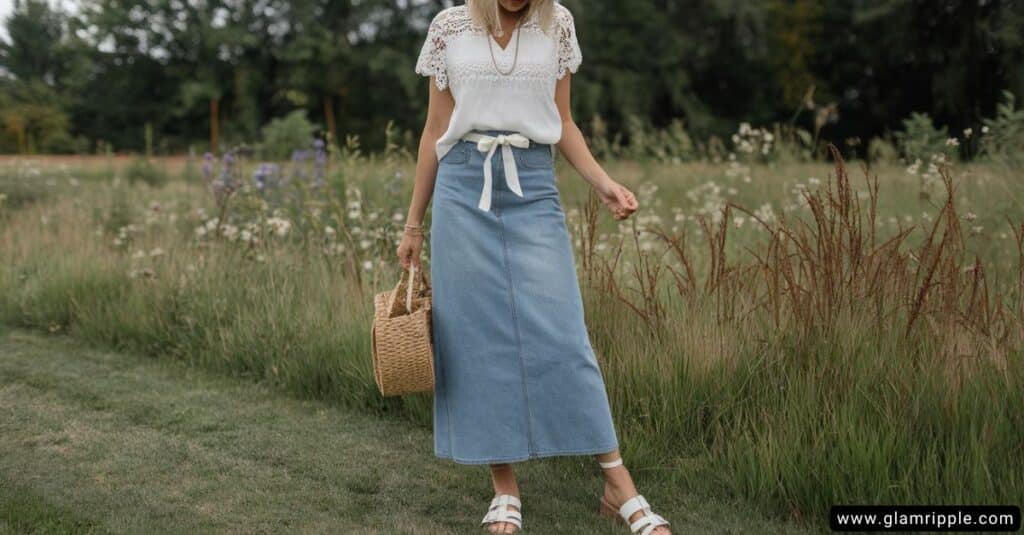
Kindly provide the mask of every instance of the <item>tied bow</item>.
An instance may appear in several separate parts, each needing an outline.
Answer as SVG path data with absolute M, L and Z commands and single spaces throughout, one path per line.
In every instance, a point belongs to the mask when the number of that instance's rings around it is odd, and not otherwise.
M 471 141 L 476 141 L 478 150 L 486 154 L 484 162 L 484 183 L 478 207 L 485 211 L 489 211 L 491 203 L 492 177 L 492 168 L 491 164 L 492 158 L 498 147 L 502 147 L 502 156 L 506 182 L 510 190 L 522 198 L 523 194 L 520 184 L 512 147 L 527 149 L 530 145 L 530 139 L 520 134 L 514 134 L 491 136 L 480 134 L 466 137 Z

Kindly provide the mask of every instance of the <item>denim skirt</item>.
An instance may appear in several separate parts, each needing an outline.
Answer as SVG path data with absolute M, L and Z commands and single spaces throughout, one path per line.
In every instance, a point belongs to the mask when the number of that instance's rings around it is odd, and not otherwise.
M 438 163 L 430 225 L 430 267 L 435 370 L 433 421 L 435 456 L 463 464 L 505 463 L 550 456 L 595 454 L 613 451 L 618 445 L 602 373 L 589 340 L 571 242 L 556 183 L 551 146 L 531 143 L 529 148 L 512 148 L 523 197 L 508 188 L 500 147 L 492 157 L 491 204 L 487 212 L 478 207 L 484 180 L 484 155 L 473 142 L 461 141 L 447 152 Z M 482 131 L 491 135 L 505 132 Z

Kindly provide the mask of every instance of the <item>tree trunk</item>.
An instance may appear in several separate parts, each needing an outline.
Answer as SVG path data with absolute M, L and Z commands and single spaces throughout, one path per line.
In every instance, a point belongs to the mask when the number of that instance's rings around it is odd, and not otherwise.
M 325 95 L 323 99 L 324 109 L 328 130 L 330 135 L 331 143 L 338 143 L 336 120 L 333 102 L 333 97 L 330 95 Z
M 218 96 L 217 98 L 212 98 L 210 102 L 210 152 L 217 155 L 219 143 L 219 131 L 220 127 L 219 122 L 219 106 L 220 100 Z

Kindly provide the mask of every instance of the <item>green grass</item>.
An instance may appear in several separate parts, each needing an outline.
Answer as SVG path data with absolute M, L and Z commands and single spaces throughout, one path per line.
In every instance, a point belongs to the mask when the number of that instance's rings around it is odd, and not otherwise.
M 905 335 L 909 294 L 884 294 L 876 300 L 840 292 L 838 298 L 803 279 L 798 283 L 836 315 L 821 322 L 812 307 L 796 311 L 783 304 L 779 321 L 762 307 L 765 293 L 751 294 L 743 283 L 761 275 L 735 277 L 722 295 L 701 290 L 710 259 L 694 221 L 682 222 L 700 283 L 694 292 L 681 296 L 664 275 L 657 296 L 666 307 L 663 325 L 653 330 L 599 285 L 583 287 L 588 327 L 605 376 L 624 458 L 649 489 L 684 489 L 691 494 L 743 501 L 766 518 L 799 520 L 820 529 L 829 506 L 838 503 L 950 503 L 1021 504 L 1024 498 L 1024 325 L 1018 283 L 1019 253 L 1004 217 L 1018 222 L 1024 213 L 1010 200 L 1024 196 L 1024 183 L 1014 171 L 985 164 L 956 168 L 958 220 L 966 232 L 964 262 L 982 261 L 990 291 L 980 307 L 964 308 L 959 297 L 945 316 L 943 289 L 970 279 L 958 258 L 947 265 L 913 332 Z M 197 238 L 194 230 L 214 214 L 207 190 L 195 183 L 176 179 L 160 189 L 99 181 L 70 193 L 61 191 L 0 214 L 0 324 L 60 334 L 96 346 L 186 363 L 260 383 L 281 392 L 388 420 L 405 432 L 429 433 L 431 400 L 427 395 L 381 398 L 371 377 L 369 329 L 372 293 L 394 285 L 394 242 L 388 228 L 392 212 L 405 210 L 405 195 L 387 192 L 392 177 L 407 194 L 411 177 L 405 162 L 340 161 L 331 180 L 345 195 L 340 213 L 321 199 L 284 207 L 281 215 L 293 221 L 293 232 L 284 238 L 267 235 L 259 246 Z M 830 167 L 823 164 L 754 166 L 744 171 L 752 181 L 711 164 L 669 165 L 610 161 L 608 170 L 637 191 L 644 210 L 633 219 L 700 214 L 716 191 L 754 209 L 768 201 L 780 211 L 791 203 L 793 186 L 818 176 L 824 188 Z M 919 192 L 918 180 L 899 167 L 880 168 L 879 235 L 889 236 L 905 224 L 926 225 L 943 199 Z M 768 237 L 748 221 L 740 228 L 731 225 L 725 260 L 731 268 L 746 262 Z M 326 225 L 352 233 L 359 278 L 351 271 L 349 258 L 325 253 Z M 918 227 L 881 281 L 902 280 L 918 263 L 906 252 L 926 234 Z M 575 234 L 580 215 L 572 212 L 586 188 L 565 170 L 560 189 Z M 271 215 L 253 196 L 234 204 L 238 223 Z M 598 229 L 615 239 L 633 232 L 603 217 Z M 747 315 L 722 319 L 722 302 L 727 310 L 755 310 Z M 625 269 L 615 276 L 625 286 L 636 284 Z M 348 201 L 361 206 L 356 217 L 345 216 Z M 806 209 L 797 207 L 789 215 L 806 218 Z
M 75 340 L 16 331 L 0 334 L 0 533 L 142 533 L 277 532 L 442 534 L 474 532 L 492 493 L 486 467 L 466 467 L 434 458 L 430 433 L 391 419 L 382 419 L 331 404 L 288 397 L 275 389 L 191 367 L 181 362 L 85 349 Z M 602 480 L 595 462 L 583 456 L 547 459 L 517 465 L 527 532 L 617 534 L 626 530 L 594 514 Z M 643 492 L 680 533 L 802 533 L 806 529 L 766 518 L 747 505 L 708 498 L 645 471 L 632 471 Z

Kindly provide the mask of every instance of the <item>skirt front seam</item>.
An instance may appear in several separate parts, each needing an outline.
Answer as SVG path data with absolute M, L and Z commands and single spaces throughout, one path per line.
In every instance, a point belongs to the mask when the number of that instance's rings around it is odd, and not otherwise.
M 501 197 L 504 192 L 500 189 L 495 192 L 498 197 L 498 209 L 496 213 L 502 244 L 503 256 L 509 293 L 511 311 L 515 333 L 517 352 L 521 375 L 521 381 L 527 420 L 527 447 L 528 455 L 534 455 L 534 446 L 532 428 L 532 413 L 530 405 L 525 366 L 522 349 L 521 333 L 516 309 L 515 294 L 508 251 L 504 222 L 500 215 Z

